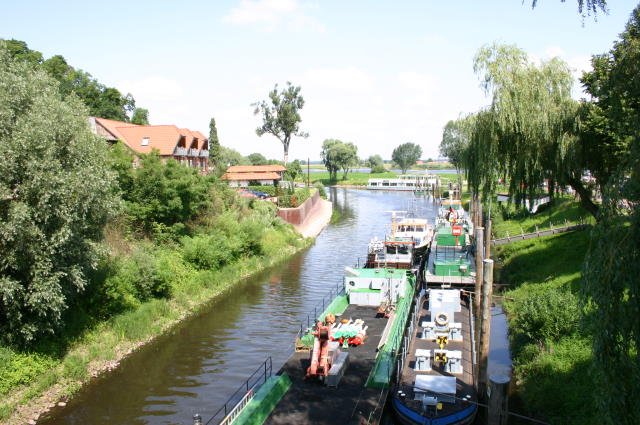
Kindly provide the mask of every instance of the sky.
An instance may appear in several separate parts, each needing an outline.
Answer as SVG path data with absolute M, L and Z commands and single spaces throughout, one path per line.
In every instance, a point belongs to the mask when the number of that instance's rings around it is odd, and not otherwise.
M 444 124 L 462 114 L 474 112 L 488 103 L 473 69 L 473 57 L 481 46 L 495 42 L 514 44 L 526 51 L 534 61 L 559 56 L 576 71 L 575 98 L 583 96 L 577 78 L 589 67 L 591 55 L 607 52 L 621 33 L 637 1 L 609 0 L 609 13 L 583 17 L 578 13 L 577 0 L 539 0 L 534 10 L 530 0 L 387 1 L 361 0 L 183 0 L 127 1 L 113 0 L 106 2 L 67 1 L 3 0 L 0 22 L 0 38 L 22 40 L 47 58 L 60 53 L 70 65 L 88 72 L 104 84 L 134 95 L 137 106 L 149 109 L 150 124 L 173 124 L 207 133 L 210 117 L 215 117 L 221 144 L 247 155 L 256 151 L 272 159 L 282 159 L 282 143 L 272 135 L 257 136 L 255 130 L 261 123 L 250 104 L 267 98 L 274 85 L 284 86 L 287 81 L 300 86 L 305 101 L 300 128 L 310 134 L 307 139 L 293 138 L 288 158 L 319 160 L 322 142 L 329 137 L 356 144 L 361 159 L 376 154 L 390 160 L 393 148 L 408 141 L 422 146 L 423 158 L 436 158 Z

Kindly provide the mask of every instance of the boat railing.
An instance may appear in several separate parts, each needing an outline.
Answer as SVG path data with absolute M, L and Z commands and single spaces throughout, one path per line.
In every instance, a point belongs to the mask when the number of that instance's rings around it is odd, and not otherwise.
M 397 365 L 395 378 L 398 380 L 404 367 L 409 350 L 409 348 L 414 332 L 417 328 L 420 316 L 421 305 L 424 299 L 424 295 L 421 291 L 415 298 L 414 307 L 402 337 L 402 345 L 400 348 L 396 364 Z
M 259 388 L 272 376 L 273 372 L 272 358 L 269 356 L 237 389 L 228 399 L 210 418 L 204 425 L 229 425 L 235 420 L 242 410 L 250 401 Z M 196 418 L 194 415 L 194 423 L 197 423 Z
M 313 308 L 313 312 L 310 310 L 305 319 L 301 321 L 297 336 L 299 339 L 305 332 L 305 330 L 315 325 L 319 317 L 327 308 L 336 297 L 345 293 L 345 290 L 343 282 L 338 282 L 335 286 L 330 289 L 329 292 L 324 295 L 321 301 L 316 304 Z

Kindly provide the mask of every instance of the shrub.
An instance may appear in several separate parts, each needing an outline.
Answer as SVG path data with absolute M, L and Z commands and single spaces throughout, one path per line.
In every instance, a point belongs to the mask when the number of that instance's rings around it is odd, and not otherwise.
M 577 297 L 571 292 L 549 287 L 546 291 L 536 293 L 521 301 L 519 306 L 513 310 L 517 312 L 512 324 L 514 331 L 524 335 L 533 342 L 557 341 L 562 337 L 570 336 L 577 332 L 580 318 L 580 311 Z
M 324 199 L 327 199 L 327 196 L 326 191 L 324 186 L 321 182 L 317 182 L 312 186 L 315 188 L 319 191 L 319 196 Z

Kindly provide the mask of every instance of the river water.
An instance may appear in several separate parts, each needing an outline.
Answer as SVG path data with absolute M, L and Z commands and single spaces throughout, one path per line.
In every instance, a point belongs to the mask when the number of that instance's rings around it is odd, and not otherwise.
M 206 421 L 268 356 L 272 358 L 275 373 L 293 351 L 293 339 L 302 321 L 324 295 L 342 279 L 344 267 L 354 265 L 357 259 L 365 256 L 368 242 L 374 235 L 381 239 L 388 230 L 391 210 L 415 210 L 418 216 L 434 217 L 436 207 L 431 197 L 404 192 L 388 192 L 338 188 L 330 188 L 328 192 L 335 211 L 334 222 L 321 233 L 313 246 L 283 263 L 250 278 L 234 287 L 196 315 L 125 359 L 116 370 L 97 379 L 81 391 L 64 408 L 58 408 L 38 423 L 42 425 L 80 424 L 191 424 L 193 413 L 199 413 Z

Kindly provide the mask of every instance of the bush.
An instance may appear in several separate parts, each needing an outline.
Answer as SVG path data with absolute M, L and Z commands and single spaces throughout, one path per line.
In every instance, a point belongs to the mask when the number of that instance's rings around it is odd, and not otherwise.
M 570 336 L 577 332 L 580 318 L 580 312 L 577 296 L 571 292 L 549 287 L 546 291 L 537 293 L 521 301 L 514 310 L 517 314 L 512 324 L 514 331 L 524 335 L 531 341 L 538 342 L 556 341 L 563 337 Z
M 317 181 L 319 182 L 314 183 L 313 187 L 317 189 L 319 192 L 319 196 L 323 199 L 327 199 L 327 196 L 326 191 L 324 186 L 321 182 Z
M 182 252 L 183 259 L 194 266 L 199 270 L 216 270 L 234 260 L 241 249 L 241 245 L 237 241 L 232 241 L 223 233 L 219 232 L 214 234 L 189 237 L 183 238 L 182 243 L 183 247 Z

